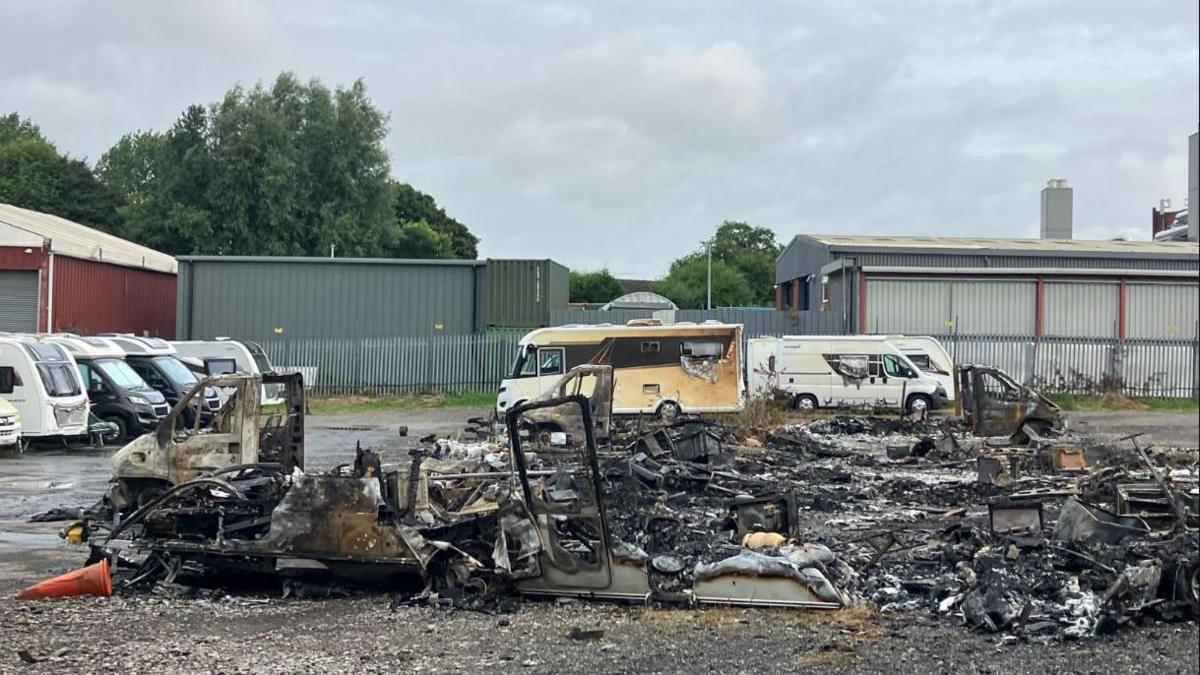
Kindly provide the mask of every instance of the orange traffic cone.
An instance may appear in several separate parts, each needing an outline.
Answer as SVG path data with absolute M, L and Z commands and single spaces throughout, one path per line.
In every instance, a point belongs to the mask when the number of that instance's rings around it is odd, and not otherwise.
M 15 600 L 28 600 L 79 595 L 91 595 L 112 596 L 112 586 L 107 559 L 102 559 L 100 562 L 39 583 L 22 591 L 15 596 Z

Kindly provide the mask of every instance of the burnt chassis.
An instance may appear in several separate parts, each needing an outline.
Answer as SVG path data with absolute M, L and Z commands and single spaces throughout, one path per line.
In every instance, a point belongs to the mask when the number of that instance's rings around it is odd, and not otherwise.
M 962 414 L 972 431 L 979 436 L 1009 436 L 1023 432 L 1023 428 L 1027 425 L 1037 434 L 1062 426 L 1061 408 L 1037 392 L 1015 381 L 1001 369 L 989 366 L 975 365 L 961 365 L 956 367 L 959 389 L 957 399 L 962 407 Z
M 653 559 L 622 548 L 611 537 L 604 503 L 591 406 L 587 397 L 578 394 L 524 404 L 509 411 L 506 419 L 514 470 L 496 477 L 495 509 L 456 514 L 419 495 L 440 477 L 420 468 L 423 459 L 418 452 L 408 472 L 388 471 L 379 476 L 356 465 L 354 473 L 305 474 L 271 462 L 229 467 L 171 488 L 117 525 L 95 552 L 138 566 L 130 582 L 208 575 L 228 582 L 230 576 L 251 574 L 408 591 L 426 590 L 485 595 L 509 586 L 524 594 L 625 600 L 757 605 L 831 609 L 844 605 L 844 597 L 824 579 L 784 559 L 749 553 L 689 571 L 669 555 Z M 547 418 L 570 426 L 555 443 L 533 430 Z M 530 469 L 527 447 L 553 469 Z

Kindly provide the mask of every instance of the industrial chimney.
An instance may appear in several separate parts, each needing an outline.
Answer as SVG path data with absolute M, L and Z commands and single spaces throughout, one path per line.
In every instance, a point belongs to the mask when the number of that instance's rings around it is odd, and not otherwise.
M 1052 179 L 1047 181 L 1047 185 L 1041 192 L 1041 217 L 1040 238 L 1045 239 L 1071 239 L 1073 235 L 1073 189 L 1067 186 L 1067 179 Z

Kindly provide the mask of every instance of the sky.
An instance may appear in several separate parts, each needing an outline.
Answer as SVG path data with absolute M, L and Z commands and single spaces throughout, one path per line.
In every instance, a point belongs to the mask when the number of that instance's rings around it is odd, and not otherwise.
M 1163 197 L 1182 207 L 1187 189 L 1187 140 L 1200 118 L 1198 3 L 1173 0 L 1118 2 L 1021 0 L 872 2 L 867 0 L 530 2 L 515 0 L 468 2 L 56 2 L 0 0 L 0 111 L 31 117 L 61 150 L 93 162 L 125 132 L 167 129 L 188 104 L 217 102 L 230 87 L 271 81 L 284 70 L 334 86 L 363 78 L 376 105 L 391 116 L 387 144 L 394 176 L 428 193 L 481 238 L 480 257 L 553 258 L 576 270 L 606 267 L 619 277 L 659 277 L 673 259 L 694 249 L 726 219 L 773 228 L 782 244 L 803 233 L 1034 237 L 1038 234 L 1039 192 L 1049 178 L 1067 178 L 1074 191 L 1077 238 L 1149 238 L 1150 211 Z

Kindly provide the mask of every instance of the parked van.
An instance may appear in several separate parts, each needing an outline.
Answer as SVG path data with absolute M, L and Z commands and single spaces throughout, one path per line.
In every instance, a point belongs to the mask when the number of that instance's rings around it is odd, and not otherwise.
M 153 388 L 161 393 L 169 406 L 173 408 L 191 389 L 200 379 L 176 355 L 176 349 L 168 342 L 159 338 L 114 334 L 105 334 L 107 338 L 119 346 L 124 352 L 127 363 Z M 195 408 L 199 408 L 201 424 L 205 426 L 221 405 L 217 391 L 211 387 L 205 389 L 202 396 L 197 397 L 196 403 L 183 411 L 181 418 L 189 429 L 193 426 Z
M 219 338 L 209 341 L 178 341 L 170 343 L 176 350 L 178 356 L 183 360 L 196 359 L 203 367 L 203 374 L 213 376 L 240 372 L 260 375 L 274 372 L 274 368 L 262 347 L 254 342 L 241 342 L 225 338 Z M 262 405 L 277 405 L 283 403 L 281 388 L 277 385 L 264 385 L 261 401 Z M 224 395 L 220 401 L 224 404 Z
M 21 438 L 21 427 L 20 414 L 15 407 L 4 398 L 0 396 L 0 450 L 5 450 L 15 446 L 19 446 Z M 11 392 L 14 375 L 13 368 L 6 366 L 0 366 L 0 393 Z
M 25 337 L 0 335 L 0 367 L 11 368 L 11 390 L 0 392 L 20 413 L 22 438 L 79 437 L 88 434 L 88 400 L 75 362 L 68 351 L 60 346 Z
M 946 391 L 949 402 L 955 400 L 956 384 L 954 380 L 954 361 L 938 340 L 930 336 L 914 336 L 890 335 L 887 340 L 894 346 L 925 374 L 938 381 Z
M 91 411 L 99 418 L 116 426 L 117 430 L 114 442 L 121 444 L 146 432 L 154 430 L 170 409 L 163 394 L 149 386 L 125 361 L 125 352 L 115 343 L 103 337 L 83 337 L 66 334 L 42 336 L 38 341 L 58 345 L 66 349 L 74 358 L 91 405 Z
M 947 392 L 943 385 L 930 376 L 925 374 L 883 336 L 783 336 L 751 339 L 748 345 L 747 378 L 752 394 L 761 395 L 778 390 L 791 395 L 793 404 L 798 409 L 811 410 L 821 407 L 864 406 L 903 408 L 910 413 L 935 409 L 947 403 Z
M 681 413 L 731 412 L 741 410 L 744 404 L 745 386 L 741 371 L 742 325 L 707 322 L 701 324 L 647 325 L 630 321 L 630 325 L 576 325 L 536 329 L 520 340 L 515 362 L 509 374 L 502 382 L 498 393 L 496 411 L 502 417 L 510 407 L 536 399 L 553 388 L 562 376 L 576 366 L 586 364 L 612 366 L 614 382 L 612 414 L 656 414 L 669 420 Z

